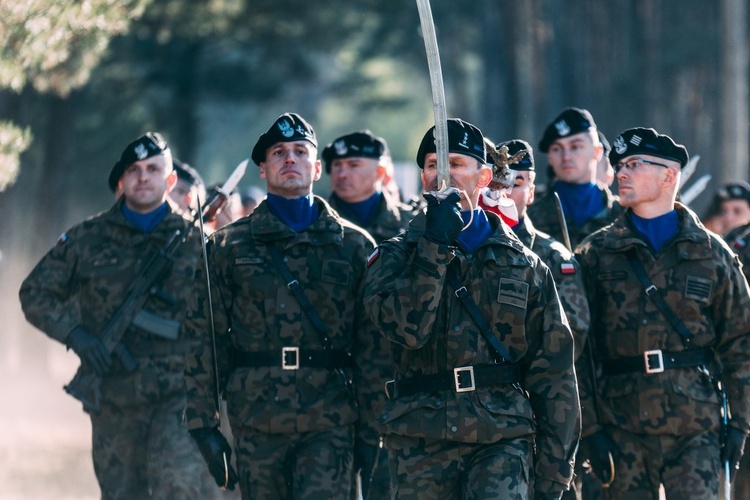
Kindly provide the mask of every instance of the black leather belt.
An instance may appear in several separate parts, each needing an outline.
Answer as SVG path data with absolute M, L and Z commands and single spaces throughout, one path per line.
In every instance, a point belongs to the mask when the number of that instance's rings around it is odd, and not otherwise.
M 389 399 L 413 395 L 418 393 L 445 390 L 452 390 L 458 393 L 474 391 L 479 388 L 520 382 L 520 370 L 517 364 L 504 364 L 502 365 L 479 365 L 454 368 L 452 372 L 443 372 L 435 374 L 414 376 L 396 381 L 392 380 L 386 383 L 386 393 Z
M 340 349 L 321 350 L 303 349 L 296 347 L 283 347 L 282 349 L 273 351 L 235 352 L 235 362 L 237 367 L 280 367 L 286 370 L 294 370 L 305 367 L 318 368 L 343 368 L 352 365 L 351 354 L 347 351 Z
M 603 365 L 603 373 L 608 376 L 632 373 L 640 373 L 651 374 L 660 373 L 668 369 L 702 366 L 703 365 L 710 366 L 714 358 L 712 349 L 693 349 L 685 351 L 673 352 L 658 350 L 645 351 L 641 356 L 624 357 L 607 360 Z

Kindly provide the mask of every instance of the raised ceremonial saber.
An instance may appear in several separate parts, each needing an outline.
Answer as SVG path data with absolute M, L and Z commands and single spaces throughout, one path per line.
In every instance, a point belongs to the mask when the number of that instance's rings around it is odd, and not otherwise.
M 450 174 L 448 158 L 448 144 L 447 117 L 445 95 L 436 33 L 429 0 L 416 0 L 417 4 L 428 63 L 432 93 L 435 124 L 435 135 L 437 159 L 437 178 L 439 192 L 444 193 L 443 197 L 447 195 L 446 191 L 450 185 Z

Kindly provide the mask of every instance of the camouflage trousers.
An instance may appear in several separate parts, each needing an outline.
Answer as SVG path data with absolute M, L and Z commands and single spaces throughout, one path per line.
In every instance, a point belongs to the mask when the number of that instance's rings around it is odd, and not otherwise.
M 385 442 L 389 457 L 392 499 L 438 499 L 442 500 L 461 499 L 527 499 L 530 495 L 530 471 L 532 447 L 529 439 L 521 438 L 489 444 L 472 444 L 393 435 L 388 435 Z
M 196 446 L 188 433 L 182 418 L 185 404 L 185 395 L 179 393 L 160 401 L 122 407 L 103 402 L 101 414 L 90 415 L 92 426 L 92 452 L 95 472 L 101 491 L 102 499 L 130 499 L 139 498 L 192 499 L 200 497 L 201 485 L 205 464 Z
M 619 447 L 621 453 L 615 459 L 615 479 L 606 492 L 612 499 L 632 500 L 659 499 L 659 485 L 663 484 L 667 500 L 699 499 L 704 500 L 717 499 L 722 475 L 720 456 L 719 434 L 715 431 L 708 431 L 688 436 L 657 436 L 632 434 L 618 429 L 606 429 Z
M 353 467 L 354 425 L 347 425 L 321 431 L 293 434 L 270 434 L 247 428 L 233 429 L 240 488 L 244 499 L 268 499 L 275 500 L 298 499 L 346 499 L 350 494 L 354 478 Z

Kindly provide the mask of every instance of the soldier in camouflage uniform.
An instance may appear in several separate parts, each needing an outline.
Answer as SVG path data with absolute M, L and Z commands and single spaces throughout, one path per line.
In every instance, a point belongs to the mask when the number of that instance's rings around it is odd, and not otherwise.
M 576 343 L 576 360 L 578 357 L 588 332 L 590 319 L 589 308 L 579 267 L 571 251 L 548 235 L 536 229 L 527 213 L 527 208 L 534 202 L 535 182 L 536 172 L 533 151 L 530 145 L 525 141 L 518 139 L 497 144 L 496 151 L 507 146 L 509 158 L 524 151 L 524 156 L 514 163 L 509 163 L 508 167 L 516 173 L 513 187 L 507 195 L 514 203 L 520 221 L 512 229 L 521 242 L 540 257 L 542 261 L 549 267 L 555 282 L 560 299 Z
M 56 245 L 45 255 L 23 283 L 20 292 L 21 305 L 28 320 L 52 338 L 65 344 L 81 358 L 82 366 L 102 376 L 101 412 L 91 414 L 94 470 L 104 499 L 165 498 L 195 498 L 199 495 L 201 472 L 205 467 L 182 419 L 185 402 L 183 374 L 187 343 L 180 332 L 195 267 L 200 255 L 199 235 L 195 233 L 177 249 L 167 275 L 160 281 L 120 343 L 137 361 L 137 370 L 126 373 L 119 359 L 111 356 L 98 336 L 114 312 L 123 302 L 128 286 L 151 256 L 163 248 L 171 237 L 191 222 L 176 213 L 177 207 L 168 200 L 168 193 L 176 181 L 169 148 L 158 134 L 148 133 L 127 146 L 109 176 L 123 194 L 111 209 L 86 220 L 63 234 Z
M 375 244 L 367 233 L 338 216 L 323 199 L 312 195 L 312 184 L 322 174 L 314 131 L 298 114 L 288 113 L 279 117 L 257 142 L 251 155 L 267 185 L 268 195 L 252 214 L 214 233 L 209 240 L 208 251 L 218 374 L 227 404 L 229 421 L 235 438 L 239 483 L 243 498 L 346 498 L 352 489 L 354 456 L 371 454 L 379 439 L 376 416 L 384 401 L 383 384 L 390 370 L 387 353 L 361 307 L 367 259 Z M 188 399 L 186 421 L 219 485 L 225 483 L 224 456 L 229 447 L 219 431 L 214 402 L 216 379 L 211 366 L 213 362 L 209 305 L 205 286 L 196 288 L 186 328 L 195 341 L 187 360 L 185 375 Z
M 578 396 L 573 361 L 574 344 L 549 270 L 495 215 L 476 208 L 479 191 L 492 180 L 492 170 L 486 166 L 482 131 L 460 119 L 448 119 L 450 186 L 465 191 L 462 202 L 454 191 L 440 202 L 437 196 L 427 193 L 428 209 L 413 219 L 407 233 L 384 242 L 370 259 L 364 307 L 389 342 L 397 379 L 388 384 L 389 399 L 382 417 L 391 470 L 392 492 L 395 498 L 529 498 L 558 498 L 572 480 L 573 460 L 580 429 Z M 437 190 L 436 153 L 432 128 L 425 136 L 416 155 L 426 190 Z
M 585 237 L 614 221 L 621 214 L 621 209 L 608 187 L 596 182 L 597 164 L 603 152 L 596 126 L 591 114 L 585 109 L 567 108 L 548 125 L 539 144 L 539 149 L 546 154 L 555 176 L 555 180 L 550 191 L 529 207 L 528 212 L 538 230 L 550 235 L 558 241 L 564 241 L 558 215 L 554 193 L 558 194 L 565 214 L 571 243 L 573 249 Z
M 341 216 L 367 230 L 378 244 L 404 230 L 417 211 L 414 207 L 402 203 L 388 191 L 383 189 L 383 184 L 386 174 L 386 160 L 389 155 L 388 147 L 384 139 L 375 136 L 368 130 L 347 134 L 336 139 L 324 148 L 321 155 L 326 171 L 331 177 L 333 191 L 328 202 Z
M 331 177 L 333 191 L 328 202 L 341 216 L 368 231 L 375 241 L 379 243 L 398 234 L 407 228 L 409 222 L 417 212 L 415 208 L 394 198 L 392 192 L 382 188 L 386 174 L 386 163 L 390 154 L 385 139 L 374 136 L 368 129 L 344 135 L 334 140 L 323 149 L 321 156 L 326 171 Z M 382 442 L 375 456 L 362 458 L 355 463 L 355 470 L 359 469 L 359 477 L 362 497 L 371 500 L 390 498 L 387 454 L 381 450 Z M 359 498 L 358 492 L 354 492 L 353 498 Z
M 574 359 L 578 359 L 588 333 L 590 318 L 589 307 L 579 267 L 571 251 L 548 235 L 536 230 L 527 212 L 527 207 L 534 202 L 536 173 L 532 147 L 525 141 L 518 139 L 496 144 L 486 144 L 488 151 L 488 159 L 499 154 L 503 147 L 507 148 L 507 158 L 498 158 L 498 162 L 507 164 L 513 174 L 513 187 L 505 194 L 513 202 L 517 215 L 517 222 L 510 227 L 524 245 L 538 255 L 543 262 L 548 265 L 555 281 L 560 300 L 567 317 L 575 342 L 576 349 Z M 577 498 L 584 487 L 582 481 L 586 480 L 585 486 L 587 500 L 592 500 L 599 497 L 594 492 L 600 488 L 597 481 L 586 476 L 580 463 L 576 463 L 576 480 L 573 488 L 564 493 L 563 498 Z M 500 170 L 493 164 L 497 176 Z
M 742 265 L 742 269 L 746 279 L 750 279 L 750 233 L 750 223 L 745 223 L 729 231 L 724 238 L 731 248 L 737 255 Z M 733 485 L 734 497 L 738 499 L 750 498 L 750 456 L 744 455 L 740 463 L 740 467 Z M 715 202 L 722 206 L 726 200 L 741 200 L 746 204 L 750 190 L 745 182 L 725 184 L 716 194 Z M 738 212 L 743 209 L 740 207 L 736 207 Z
M 658 498 L 659 485 L 663 484 L 667 499 L 717 498 L 724 459 L 729 461 L 734 472 L 742 454 L 750 416 L 750 352 L 750 295 L 736 258 L 720 238 L 704 229 L 693 212 L 675 201 L 682 167 L 688 162 L 687 149 L 652 129 L 637 128 L 624 131 L 614 142 L 610 158 L 617 172 L 620 202 L 627 212 L 612 225 L 586 238 L 576 251 L 584 276 L 592 313 L 591 350 L 584 350 L 583 357 L 593 351 L 598 365 L 596 386 L 589 373 L 579 373 L 585 439 L 579 458 L 590 458 L 594 470 L 604 483 L 611 481 L 609 492 L 613 498 L 633 499 Z M 727 392 L 731 416 L 723 449 L 720 436 L 720 400 L 709 377 L 721 377 Z M 609 465 L 609 453 L 614 459 L 614 479 Z
M 725 184 L 716 192 L 716 201 L 719 203 L 721 215 L 720 215 L 722 230 L 722 234 L 726 234 L 725 239 L 728 243 L 735 237 L 741 234 L 741 231 L 735 231 L 738 227 L 745 226 L 750 222 L 750 184 L 744 181 L 738 181 Z M 730 237 L 728 233 L 734 233 Z

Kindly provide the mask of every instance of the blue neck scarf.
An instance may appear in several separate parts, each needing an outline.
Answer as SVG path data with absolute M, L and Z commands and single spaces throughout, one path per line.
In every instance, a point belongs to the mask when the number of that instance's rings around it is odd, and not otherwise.
M 124 202 L 122 205 L 122 212 L 127 222 L 140 231 L 146 233 L 151 233 L 156 226 L 164 219 L 169 212 L 168 204 L 165 202 L 152 212 L 144 214 L 137 213 L 128 208 Z
M 473 210 L 473 219 L 471 225 L 466 229 L 460 233 L 456 240 L 464 251 L 468 253 L 472 253 L 491 235 L 493 231 L 485 212 L 480 208 Z M 471 211 L 462 211 L 461 216 L 466 226 L 471 216 Z
M 344 201 L 339 198 L 337 205 L 345 215 L 349 215 L 350 220 L 356 224 L 362 226 L 368 225 L 382 197 L 382 192 L 376 192 L 369 198 L 359 202 L 351 203 Z
M 274 194 L 268 193 L 266 198 L 270 211 L 285 224 L 292 228 L 295 232 L 299 232 L 310 226 L 319 216 L 319 211 L 312 194 L 307 195 L 299 198 L 289 199 Z
M 510 228 L 515 232 L 513 233 L 518 233 L 518 230 L 524 226 L 524 217 L 521 217 L 515 225 Z
M 553 187 L 554 191 L 559 195 L 564 213 L 567 219 L 572 221 L 578 227 L 582 227 L 604 208 L 604 200 L 600 190 L 596 183 L 579 184 L 573 184 L 561 181 L 556 181 Z
M 654 218 L 648 219 L 643 218 L 631 212 L 631 220 L 637 232 L 641 234 L 655 251 L 659 252 L 667 242 L 671 240 L 677 233 L 679 229 L 679 217 L 676 211 L 673 210 L 665 214 Z

